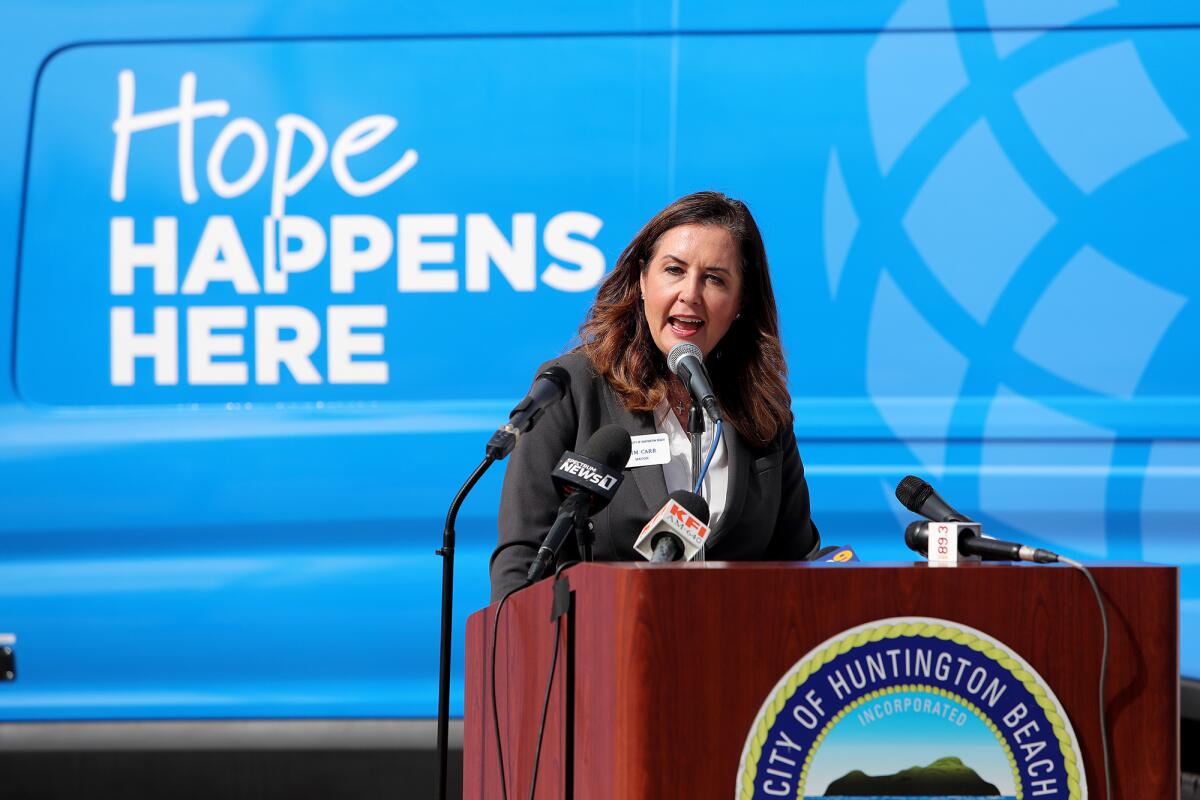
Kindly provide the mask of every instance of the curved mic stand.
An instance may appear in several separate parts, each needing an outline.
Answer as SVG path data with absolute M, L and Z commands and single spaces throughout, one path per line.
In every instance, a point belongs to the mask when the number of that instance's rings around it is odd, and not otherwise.
M 436 552 L 443 560 L 438 719 L 437 730 L 438 770 L 437 799 L 442 800 L 446 799 L 448 760 L 448 719 L 449 709 L 453 590 L 455 534 L 454 526 L 457 514 L 466 497 L 481 477 L 497 459 L 489 452 L 458 491 L 448 511 L 443 532 L 443 545 Z

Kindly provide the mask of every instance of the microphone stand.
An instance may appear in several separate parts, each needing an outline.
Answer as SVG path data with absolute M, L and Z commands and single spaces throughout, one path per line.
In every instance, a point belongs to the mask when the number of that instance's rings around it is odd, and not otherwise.
M 588 508 L 587 504 L 582 504 L 575 509 L 573 524 L 580 553 L 580 557 L 583 562 L 593 562 L 594 526 L 588 515 Z
M 442 547 L 434 552 L 443 559 L 441 628 L 438 714 L 437 729 L 438 771 L 437 800 L 446 800 L 447 792 L 449 699 L 450 691 L 450 669 L 452 630 L 453 581 L 456 516 L 467 495 L 496 459 L 489 453 L 473 472 L 457 493 L 448 511 L 444 526 Z
M 687 428 L 692 450 L 692 472 L 691 485 L 695 486 L 699 479 L 701 467 L 701 437 L 705 429 L 705 423 L 702 408 L 693 400 L 689 411 Z

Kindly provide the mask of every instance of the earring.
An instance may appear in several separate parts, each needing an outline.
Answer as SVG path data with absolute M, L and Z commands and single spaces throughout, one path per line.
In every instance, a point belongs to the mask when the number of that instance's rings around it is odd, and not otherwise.
M 741 319 L 742 315 L 740 312 L 735 315 L 735 320 L 737 320 Z

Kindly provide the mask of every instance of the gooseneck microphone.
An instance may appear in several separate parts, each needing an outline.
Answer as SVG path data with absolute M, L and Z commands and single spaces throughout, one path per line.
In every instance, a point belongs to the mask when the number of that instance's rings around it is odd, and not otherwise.
M 908 475 L 900 481 L 895 490 L 895 496 L 902 505 L 909 510 L 936 522 L 972 522 L 972 520 L 956 510 L 938 495 L 929 483 L 916 476 Z
M 529 430 L 545 410 L 563 397 L 570 383 L 569 373 L 562 367 L 555 365 L 546 369 L 536 377 L 527 396 L 519 402 L 510 413 L 509 421 L 495 432 L 487 444 L 486 455 L 495 460 L 502 460 L 511 452 L 521 434 Z
M 684 383 L 695 402 L 702 406 L 714 421 L 722 421 L 722 416 L 708 374 L 703 363 L 703 354 L 698 346 L 689 342 L 676 344 L 669 352 L 667 360 L 669 369 Z
M 435 551 L 442 559 L 442 598 L 437 733 L 438 775 L 436 796 L 441 800 L 446 797 L 448 766 L 448 738 L 455 540 L 455 525 L 458 512 L 469 493 L 492 464 L 505 458 L 515 446 L 518 437 L 533 426 L 545 409 L 563 397 L 570 383 L 569 372 L 555 364 L 537 376 L 528 395 L 511 411 L 509 422 L 495 431 L 486 446 L 484 458 L 460 488 L 448 509 L 444 526 L 442 547 Z
M 1060 561 L 1060 556 L 1052 551 L 981 536 L 969 528 L 960 528 L 958 535 L 958 549 L 960 553 L 970 556 L 977 556 L 985 560 L 1004 561 L 1024 561 L 1038 563 L 1052 563 Z M 908 525 L 905 534 L 905 543 L 913 550 L 924 556 L 928 555 L 928 544 L 929 528 L 932 523 L 917 521 Z
M 527 580 L 532 582 L 540 579 L 561 548 L 569 533 L 585 525 L 587 518 L 602 510 L 615 496 L 624 477 L 622 470 L 629 460 L 632 449 L 631 437 L 621 426 L 613 424 L 603 427 L 594 433 L 585 444 L 581 453 L 565 451 L 550 475 L 562 501 L 555 520 L 543 541 L 527 574 Z
M 704 545 L 709 532 L 710 509 L 704 499 L 696 493 L 678 489 L 669 495 L 668 500 L 643 528 L 634 545 L 634 550 L 653 563 L 663 563 L 691 559 Z

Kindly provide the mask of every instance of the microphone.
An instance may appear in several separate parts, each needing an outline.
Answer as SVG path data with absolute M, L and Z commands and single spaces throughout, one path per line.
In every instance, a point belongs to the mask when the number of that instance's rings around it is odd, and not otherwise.
M 601 428 L 593 434 L 585 444 L 582 453 L 565 451 L 550 475 L 562 501 L 554 523 L 545 538 L 527 574 L 527 580 L 532 582 L 540 579 L 559 550 L 570 531 L 606 506 L 615 496 L 624 477 L 622 470 L 628 462 L 632 449 L 631 437 L 621 426 L 613 424 Z
M 703 354 L 698 346 L 689 342 L 678 344 L 671 348 L 667 360 L 669 369 L 685 384 L 694 401 L 703 407 L 714 421 L 722 421 L 722 416 L 709 377 L 703 363 Z
M 693 492 L 678 490 L 670 494 L 668 500 L 643 528 L 634 546 L 635 551 L 653 563 L 690 560 L 704 545 L 709 529 L 710 510 L 703 498 Z
M 817 563 L 848 563 L 860 561 L 852 547 L 848 546 L 826 546 L 815 553 L 809 556 L 806 560 Z
M 555 365 L 545 370 L 536 377 L 528 394 L 510 413 L 510 421 L 497 430 L 488 442 L 486 449 L 487 456 L 494 460 L 502 460 L 511 452 L 521 434 L 529 430 L 536 422 L 546 408 L 562 398 L 570 383 L 569 373 L 562 367 Z
M 1016 543 L 984 537 L 970 527 L 960 526 L 958 534 L 958 551 L 969 556 L 978 556 L 986 560 L 1005 561 L 1024 561 L 1038 563 L 1053 563 L 1060 560 L 1059 555 L 1049 550 L 1034 548 Z M 908 525 L 905 532 L 905 543 L 913 550 L 927 557 L 929 529 L 929 522 L 917 521 Z
M 624 477 L 622 470 L 628 462 L 632 451 L 632 441 L 628 432 L 618 425 L 610 424 L 599 429 L 586 442 L 581 453 L 565 451 L 550 475 L 560 497 L 565 499 L 573 493 L 584 492 L 589 500 L 592 514 L 596 513 L 611 501 Z
M 895 489 L 896 499 L 907 509 L 936 522 L 972 522 L 972 520 L 956 510 L 938 495 L 929 483 L 913 475 L 909 475 L 902 479 Z

